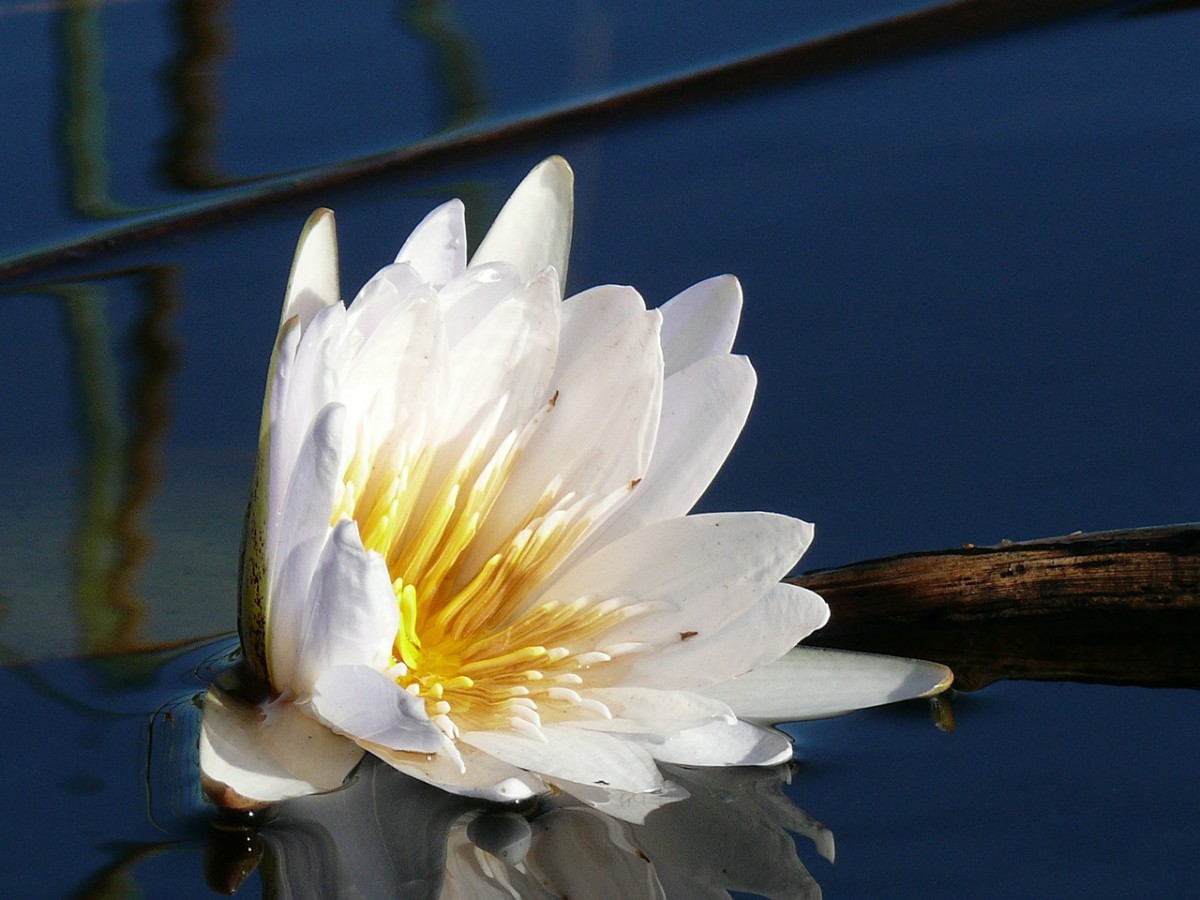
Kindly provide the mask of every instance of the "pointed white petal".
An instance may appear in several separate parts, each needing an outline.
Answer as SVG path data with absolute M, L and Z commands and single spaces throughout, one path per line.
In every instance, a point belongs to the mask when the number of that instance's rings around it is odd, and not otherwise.
M 742 308 L 742 291 L 739 281 L 733 276 L 725 275 L 708 279 L 690 287 L 660 307 L 664 319 L 662 340 L 667 375 L 686 368 L 694 362 L 709 356 L 729 353 L 734 340 Z
M 402 751 L 432 753 L 443 747 L 444 737 L 426 714 L 423 700 L 407 692 L 381 671 L 362 665 L 343 665 L 326 669 L 317 681 L 311 700 L 313 710 L 317 717 L 331 728 L 360 742 Z
M 451 348 L 465 337 L 501 302 L 525 284 L 513 265 L 494 263 L 469 269 L 437 292 L 444 317 L 448 343 Z
M 775 765 L 791 760 L 793 753 L 791 741 L 786 735 L 742 721 L 729 722 L 717 720 L 704 725 L 684 730 L 663 738 L 639 737 L 640 741 L 659 762 L 696 766 L 716 766 L 747 765 L 766 766 Z
M 645 312 L 645 303 L 640 294 L 632 287 L 611 285 L 605 285 L 592 288 L 566 299 L 562 305 L 562 328 L 559 347 L 559 368 L 565 368 L 597 342 L 605 338 L 609 332 L 634 315 Z
M 381 322 L 399 307 L 405 307 L 420 297 L 434 297 L 434 291 L 411 265 L 405 263 L 386 266 L 374 275 L 362 288 L 348 307 L 343 330 L 347 334 L 356 332 L 364 338 L 371 336 Z M 368 350 L 368 345 L 364 344 L 355 353 L 355 357 L 362 357 Z
M 628 503 L 589 537 L 587 547 L 597 548 L 646 524 L 685 515 L 705 491 L 728 456 L 745 423 L 754 396 L 756 381 L 754 370 L 743 356 L 710 356 L 667 378 L 664 384 L 661 422 L 650 467 Z
M 935 695 L 949 687 L 953 674 L 945 666 L 931 662 L 871 654 L 799 646 L 775 662 L 730 681 L 705 689 L 704 694 L 727 702 L 741 718 L 771 724 L 832 716 L 855 710 L 902 700 Z
M 635 659 L 627 677 L 631 682 L 653 684 L 659 687 L 687 690 L 703 690 L 775 661 L 828 621 L 829 609 L 823 598 L 808 590 L 792 584 L 776 584 L 760 600 L 723 628 L 673 643 L 652 654 L 643 655 Z
M 278 566 L 294 546 L 325 533 L 329 526 L 340 472 L 342 437 L 345 421 L 345 407 L 339 403 L 329 403 L 310 422 L 307 431 L 295 452 L 295 460 L 285 485 L 280 485 L 279 494 L 282 498 L 277 521 L 268 523 L 268 555 Z
M 267 539 L 269 610 L 267 621 L 267 650 L 271 682 L 277 691 L 287 690 L 294 685 L 312 577 L 329 528 L 338 476 L 344 409 L 340 404 L 329 404 L 317 417 L 300 447 L 286 490 L 281 492 L 283 500 L 277 521 L 268 520 Z
M 410 437 L 417 423 L 432 420 L 443 405 L 447 365 L 445 341 L 437 299 L 430 293 L 423 292 L 401 306 L 394 307 L 382 317 L 345 372 L 342 391 L 348 410 L 348 427 L 354 431 L 344 436 L 347 441 L 353 438 L 361 446 L 382 446 L 389 435 L 399 432 Z
M 281 369 L 277 381 L 279 403 L 272 399 L 271 460 L 271 493 L 285 489 L 302 442 L 313 421 L 325 406 L 343 400 L 340 390 L 342 372 L 349 359 L 348 346 L 343 339 L 346 310 L 340 303 L 321 310 L 299 336 L 297 345 L 288 365 Z
M 464 206 L 460 200 L 454 199 L 438 207 L 428 214 L 408 238 L 396 257 L 396 263 L 409 263 L 427 281 L 438 288 L 463 272 L 466 264 L 466 239 Z
M 524 446 L 519 460 L 481 531 L 471 558 L 476 566 L 493 553 L 496 547 L 526 523 L 529 514 L 551 485 L 556 485 L 558 497 L 566 493 L 606 495 L 631 484 L 645 473 L 653 448 L 660 410 L 662 385 L 657 313 L 635 315 L 610 332 L 610 338 L 574 362 L 552 385 L 555 392 L 549 407 Z
M 546 400 L 558 350 L 560 296 L 554 273 L 546 270 L 497 306 L 464 338 L 451 350 L 449 392 L 454 404 L 443 433 L 457 450 L 464 448 L 477 430 L 480 422 L 494 412 L 497 404 L 505 405 L 505 412 L 496 427 L 501 437 L 528 421 Z
M 726 704 L 698 694 L 682 691 L 643 687 L 618 686 L 580 691 L 582 698 L 603 703 L 613 715 L 611 719 L 580 720 L 572 723 L 573 727 L 588 730 L 616 732 L 627 734 L 651 733 L 661 735 L 699 726 L 715 719 L 733 721 L 734 715 Z
M 795 563 L 811 539 L 812 526 L 798 520 L 766 513 L 721 513 L 668 520 L 642 528 L 606 546 L 576 564 L 541 595 L 541 599 L 569 602 L 581 597 L 620 598 L 659 602 L 666 607 L 624 620 L 602 635 L 604 642 L 640 641 L 666 645 L 703 637 L 724 626 L 755 604 Z
M 504 206 L 470 262 L 471 266 L 492 262 L 506 262 L 515 265 L 523 280 L 528 280 L 548 267 L 553 267 L 558 273 L 561 287 L 566 282 L 573 218 L 573 194 L 574 176 L 568 164 L 560 157 L 554 156 L 537 165 L 518 186 Z
M 386 565 L 380 555 L 363 549 L 356 522 L 342 519 L 334 527 L 323 549 L 315 571 L 300 624 L 295 669 L 291 686 L 301 696 L 307 695 L 330 668 L 364 666 L 382 671 L 390 662 L 392 645 L 399 627 L 399 612 Z
M 212 686 L 205 697 L 199 745 L 199 759 L 205 790 L 219 805 L 242 808 L 338 788 L 362 756 L 362 750 L 351 741 L 334 734 L 289 703 L 281 702 L 271 705 L 267 711 L 240 701 Z
M 367 750 L 400 771 L 434 786 L 458 795 L 498 802 L 510 802 L 524 800 L 547 791 L 547 786 L 538 776 L 502 761 L 470 746 L 459 743 L 457 747 L 463 763 L 463 769 L 445 753 L 423 754 L 399 753 L 377 745 L 365 744 Z
M 544 725 L 541 730 L 547 740 L 543 741 L 515 733 L 490 731 L 465 732 L 460 740 L 510 764 L 549 777 L 586 784 L 600 784 L 626 791 L 659 790 L 664 782 L 650 754 L 631 741 L 597 732 L 584 732 L 565 725 Z
M 286 291 L 281 317 L 281 323 L 295 316 L 299 318 L 303 329 L 321 309 L 339 302 L 338 254 L 334 213 L 327 209 L 318 209 L 308 219 L 299 238 Z

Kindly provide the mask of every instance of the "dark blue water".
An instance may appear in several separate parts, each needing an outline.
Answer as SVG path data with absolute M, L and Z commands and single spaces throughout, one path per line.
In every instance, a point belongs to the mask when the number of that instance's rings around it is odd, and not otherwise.
M 824 859 L 812 834 L 796 835 L 791 865 L 802 864 L 827 896 L 1002 897 L 1184 896 L 1190 883 L 1189 857 L 1195 841 L 1194 754 L 1188 738 L 1200 713 L 1196 691 L 1010 682 L 951 699 L 957 725 L 951 733 L 936 729 L 923 702 L 790 727 L 799 761 L 786 784 L 768 772 L 709 783 L 701 773 L 674 773 L 693 795 L 664 827 L 651 816 L 645 829 L 632 831 L 666 876 L 678 871 L 677 858 L 709 842 L 786 840 L 784 826 L 815 819 L 831 832 L 837 861 Z M 240 887 L 239 896 L 258 896 L 262 871 L 297 888 L 349 859 L 358 879 L 428 878 L 444 870 L 446 845 L 463 847 L 463 829 L 482 808 L 407 781 L 384 767 L 368 768 L 345 801 L 307 801 L 286 805 L 257 832 L 222 823 L 200 800 L 194 762 L 198 690 L 227 661 L 232 644 L 227 638 L 167 653 L 31 664 L 0 669 L 0 682 L 12 717 L 1 746 L 12 773 L 1 789 L 5 811 L 0 877 L 13 896 L 98 896 L 106 886 L 122 896 L 210 896 L 210 883 L 228 883 L 248 845 L 258 866 Z M 802 811 L 785 818 L 763 800 L 783 791 Z M 722 863 L 751 884 L 771 884 L 769 873 L 746 871 L 732 858 Z M 589 829 L 562 823 L 586 849 L 595 838 Z M 545 809 L 523 808 L 535 831 L 549 820 Z M 395 840 L 388 867 L 366 861 Z M 768 846 L 754 863 L 788 859 Z
M 229 3 L 0 4 L 0 72 L 5 120 L 0 259 L 221 203 L 268 186 L 279 199 L 0 277 L 1 301 L 15 323 L 0 336 L 0 649 L 16 724 L 4 729 L 0 757 L 6 762 L 4 879 L 21 895 L 60 896 L 126 877 L 154 896 L 205 895 L 200 862 L 209 827 L 193 805 L 190 768 L 179 763 L 177 796 L 146 788 L 164 704 L 175 704 L 169 740 L 188 748 L 200 658 L 50 662 L 81 653 L 129 651 L 231 629 L 239 523 L 254 449 L 263 374 L 296 233 L 313 206 L 337 209 L 347 294 L 378 268 L 431 205 L 463 196 L 477 236 L 521 175 L 549 152 L 567 155 L 579 179 L 571 287 L 632 282 L 655 304 L 708 274 L 738 273 L 748 296 L 739 345 L 760 372 L 759 400 L 741 442 L 703 507 L 775 509 L 817 522 L 817 542 L 801 567 L 835 565 L 895 552 L 1194 520 L 1200 507 L 1200 366 L 1196 365 L 1200 315 L 1200 101 L 1193 78 L 1200 11 L 1128 16 L 1137 4 L 893 54 L 706 97 L 689 96 L 573 122 L 289 196 L 280 177 L 507 124 L 900 14 L 920 4 L 868 3 L 751 9 L 731 17 L 718 5 L 680 10 L 581 2 L 499 16 L 490 4 L 329 4 L 286 28 L 263 6 Z M 838 861 L 830 866 L 801 839 L 800 856 L 829 896 L 1168 896 L 1181 893 L 1186 853 L 1197 834 L 1189 736 L 1197 723 L 1194 692 L 1028 683 L 996 685 L 958 700 L 959 730 L 943 735 L 920 707 L 854 716 L 798 731 L 804 762 L 788 791 L 837 836 Z

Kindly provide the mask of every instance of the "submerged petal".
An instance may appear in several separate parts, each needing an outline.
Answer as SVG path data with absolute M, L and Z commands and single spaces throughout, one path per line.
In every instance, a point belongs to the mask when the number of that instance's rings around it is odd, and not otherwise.
M 286 701 L 261 708 L 243 702 L 212 686 L 205 697 L 199 745 L 199 760 L 206 793 L 224 807 L 243 808 L 337 788 L 362 757 L 363 751 L 350 741 L 333 733 Z

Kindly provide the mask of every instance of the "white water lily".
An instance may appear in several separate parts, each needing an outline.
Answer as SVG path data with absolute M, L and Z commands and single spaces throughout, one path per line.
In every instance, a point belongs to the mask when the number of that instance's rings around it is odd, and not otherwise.
M 433 211 L 347 308 L 340 300 L 332 213 L 320 211 L 309 220 L 297 249 L 268 378 L 257 471 L 243 546 L 241 635 L 248 665 L 267 689 L 265 701 L 253 707 L 214 686 L 207 699 L 200 749 L 205 785 L 218 802 L 241 805 L 336 788 L 366 750 L 410 775 L 460 794 L 501 800 L 527 797 L 552 785 L 601 785 L 632 793 L 662 789 L 658 761 L 691 765 L 771 765 L 791 757 L 787 736 L 737 718 L 734 707 L 704 691 L 773 662 L 828 619 L 827 604 L 808 589 L 779 583 L 812 540 L 810 524 L 768 513 L 687 515 L 730 451 L 750 408 L 756 377 L 747 359 L 730 353 L 741 305 L 740 286 L 728 275 L 699 283 L 653 311 L 632 288 L 605 285 L 562 300 L 572 221 L 572 172 L 562 159 L 543 162 L 519 186 L 468 264 L 462 203 L 451 201 Z M 791 668 L 778 686 L 798 695 L 783 719 L 804 717 L 803 673 Z M 874 702 L 931 690 L 941 673 L 918 691 L 880 681 Z

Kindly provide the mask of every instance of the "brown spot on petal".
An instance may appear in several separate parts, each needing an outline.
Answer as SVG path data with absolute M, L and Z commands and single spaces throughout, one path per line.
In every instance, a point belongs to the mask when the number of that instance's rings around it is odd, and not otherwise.
M 684 631 L 679 633 L 681 641 L 685 641 L 696 636 L 699 633 L 696 631 Z

